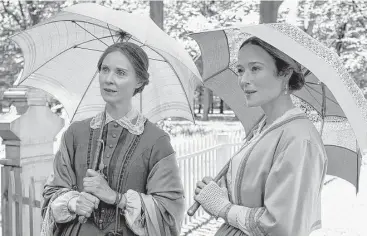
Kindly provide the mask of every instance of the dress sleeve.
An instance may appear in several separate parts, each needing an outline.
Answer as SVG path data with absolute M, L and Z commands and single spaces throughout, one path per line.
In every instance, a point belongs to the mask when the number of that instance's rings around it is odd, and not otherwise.
M 265 185 L 264 206 L 257 208 L 252 208 L 243 206 L 233 205 L 229 211 L 227 217 L 229 224 L 241 230 L 248 235 L 309 235 L 315 229 L 321 226 L 320 214 L 313 210 L 320 210 L 321 191 L 325 175 L 326 163 L 324 155 L 320 148 L 314 144 L 309 140 L 299 140 L 295 139 L 288 144 L 283 151 L 278 154 L 271 169 Z
M 72 159 L 74 156 L 74 141 L 72 129 L 70 126 L 64 133 L 61 140 L 59 149 L 55 156 L 53 167 L 53 173 L 49 177 L 44 187 L 43 194 L 44 202 L 42 208 L 42 215 L 44 219 L 47 210 L 51 208 L 57 208 L 67 210 L 67 200 L 66 199 L 72 196 L 75 196 L 76 191 L 72 190 L 76 188 L 72 186 L 76 183 L 76 178 L 72 163 Z M 67 217 L 56 218 L 63 222 Z M 67 193 L 73 191 L 73 193 L 65 195 Z M 54 201 L 56 205 L 51 205 Z M 51 213 L 55 213 L 53 210 Z
M 184 214 L 184 202 L 183 187 L 179 172 L 177 161 L 172 147 L 169 140 L 169 137 L 165 135 L 158 139 L 152 149 L 150 159 L 152 163 L 152 167 L 148 176 L 147 185 L 147 193 L 138 193 L 130 189 L 126 195 L 127 202 L 124 214 L 129 227 L 133 230 L 135 234 L 142 235 L 179 235 Z

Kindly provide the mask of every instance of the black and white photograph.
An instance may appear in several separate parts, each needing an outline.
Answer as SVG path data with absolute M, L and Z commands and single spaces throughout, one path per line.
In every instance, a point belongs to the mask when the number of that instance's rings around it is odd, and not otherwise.
M 0 0 L 0 171 L 1 195 L 0 236 L 250 236 L 365 236 L 367 232 L 367 0 L 100 0 L 64 0 L 52 1 Z

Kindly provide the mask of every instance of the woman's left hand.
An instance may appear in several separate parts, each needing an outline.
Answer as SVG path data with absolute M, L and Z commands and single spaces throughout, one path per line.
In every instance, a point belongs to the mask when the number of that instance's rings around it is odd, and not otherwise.
M 227 189 L 224 187 L 221 188 L 216 182 L 214 182 L 212 178 L 208 177 L 204 177 L 202 181 L 197 182 L 197 188 L 195 189 L 195 193 L 194 200 L 200 203 L 204 210 L 213 215 L 217 217 L 219 216 L 224 217 L 225 210 L 231 203 L 229 202 Z
M 115 191 L 110 188 L 107 182 L 103 176 L 99 173 L 98 172 L 91 169 L 87 169 L 86 176 L 83 180 L 83 182 L 84 192 L 88 192 L 88 193 L 92 194 L 102 201 L 108 204 L 112 204 L 115 202 L 116 196 L 117 195 Z
M 209 176 L 205 177 L 201 180 L 203 181 L 198 181 L 197 184 L 197 186 L 195 190 L 195 195 L 198 195 L 205 186 L 211 181 L 213 181 L 213 178 L 211 177 L 207 177 Z

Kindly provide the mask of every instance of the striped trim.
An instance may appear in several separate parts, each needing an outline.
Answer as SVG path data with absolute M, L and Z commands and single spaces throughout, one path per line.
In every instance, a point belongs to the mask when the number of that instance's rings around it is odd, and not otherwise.
M 244 174 L 247 163 L 248 160 L 252 152 L 256 146 L 262 139 L 265 136 L 269 133 L 278 128 L 292 121 L 300 119 L 308 119 L 306 115 L 302 114 L 303 115 L 299 115 L 291 116 L 291 117 L 276 124 L 268 128 L 268 130 L 264 132 L 250 148 L 247 153 L 243 160 L 241 161 L 236 177 L 236 187 L 234 200 L 239 204 L 241 203 L 240 194 L 241 196 L 241 189 L 242 179 L 244 178 Z

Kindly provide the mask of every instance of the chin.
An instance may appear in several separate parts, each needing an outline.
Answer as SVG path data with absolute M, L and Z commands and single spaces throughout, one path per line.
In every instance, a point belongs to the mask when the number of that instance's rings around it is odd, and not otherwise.
M 247 99 L 246 104 L 246 106 L 250 108 L 253 107 L 257 107 L 260 105 L 254 101 L 248 101 Z

